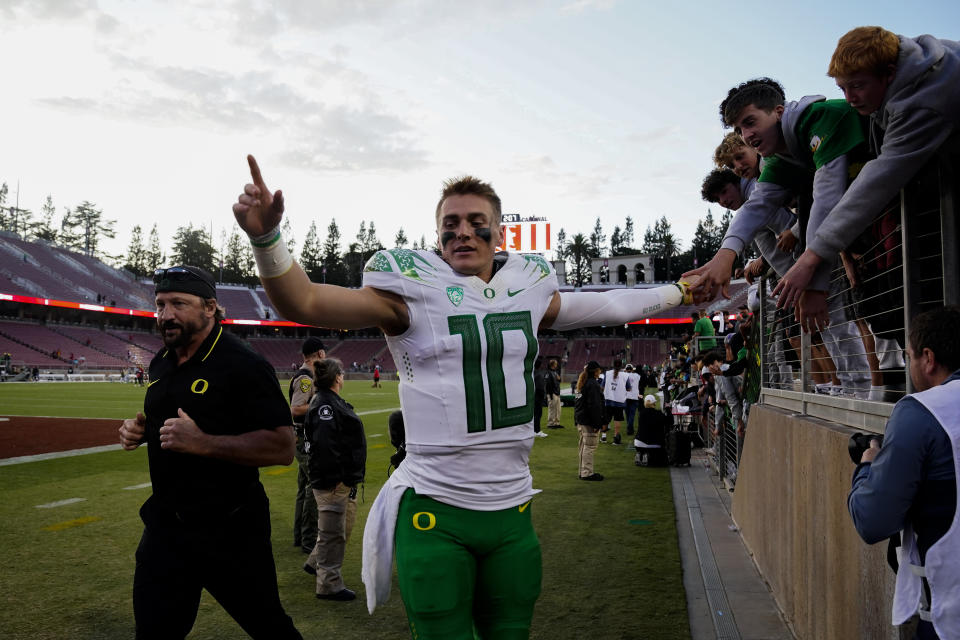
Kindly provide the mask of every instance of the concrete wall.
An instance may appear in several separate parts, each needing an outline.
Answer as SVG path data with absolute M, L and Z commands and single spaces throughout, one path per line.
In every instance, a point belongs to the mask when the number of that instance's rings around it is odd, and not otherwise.
M 845 506 L 854 468 L 847 451 L 848 437 L 855 431 L 835 424 L 794 415 L 775 408 L 756 406 L 752 407 L 733 502 L 733 515 L 744 540 L 799 640 L 860 638 L 896 640 L 900 633 L 890 624 L 894 576 L 886 561 L 886 542 L 868 547 L 857 535 Z

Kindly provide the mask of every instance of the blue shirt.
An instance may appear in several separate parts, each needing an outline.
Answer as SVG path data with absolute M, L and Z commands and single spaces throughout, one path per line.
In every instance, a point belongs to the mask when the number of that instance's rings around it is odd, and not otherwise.
M 848 497 L 848 508 L 859 535 L 869 544 L 874 544 L 902 530 L 907 522 L 911 523 L 917 536 L 917 545 L 921 560 L 925 560 L 926 552 L 950 528 L 956 508 L 957 490 L 952 447 L 947 433 L 926 407 L 909 395 L 897 403 L 888 421 L 881 450 L 873 462 L 858 465 L 853 477 L 853 488 Z M 959 370 L 943 382 L 960 378 Z

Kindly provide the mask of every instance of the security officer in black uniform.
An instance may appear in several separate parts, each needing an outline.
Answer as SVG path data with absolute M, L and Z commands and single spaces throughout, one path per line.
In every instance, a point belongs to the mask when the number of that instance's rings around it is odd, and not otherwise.
M 293 530 L 295 547 L 301 548 L 304 553 L 311 553 L 316 543 L 317 531 L 317 512 L 316 503 L 310 489 L 307 454 L 304 445 L 304 419 L 314 392 L 313 379 L 313 367 L 315 362 L 325 358 L 325 347 L 321 339 L 311 335 L 302 344 L 303 363 L 290 382 L 288 391 L 294 428 L 296 435 L 296 457 L 298 464 L 297 489 Z
M 223 310 L 217 305 L 214 279 L 204 270 L 190 266 L 177 266 L 155 271 L 157 322 L 165 347 L 152 359 L 149 369 L 151 383 L 145 397 L 144 412 L 123 422 L 119 432 L 123 448 L 130 451 L 146 441 L 153 492 L 139 512 L 145 526 L 136 556 L 133 596 L 137 638 L 185 638 L 196 620 L 202 589 L 206 589 L 252 638 L 302 638 L 280 603 L 270 539 L 269 503 L 258 475 L 258 466 L 291 464 L 294 453 L 294 438 L 289 409 L 270 364 L 222 328 Z
M 345 548 L 355 522 L 357 487 L 364 480 L 367 449 L 362 421 L 352 408 L 339 394 L 343 387 L 344 375 L 342 363 L 334 358 L 326 358 L 315 363 L 315 377 L 316 391 L 305 420 L 310 479 L 319 514 L 316 546 L 304 566 L 305 570 L 316 575 L 316 597 L 323 600 L 348 601 L 355 599 L 355 592 L 345 587 L 341 572 Z

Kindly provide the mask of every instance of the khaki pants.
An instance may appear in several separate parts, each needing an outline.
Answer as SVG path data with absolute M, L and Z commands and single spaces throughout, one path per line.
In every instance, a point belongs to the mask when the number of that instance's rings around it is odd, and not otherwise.
M 547 427 L 560 425 L 560 420 L 562 404 L 560 394 L 548 395 L 548 410 Z
M 318 532 L 315 546 L 306 563 L 316 569 L 316 594 L 329 594 L 338 592 L 345 588 L 341 574 L 341 568 L 344 556 L 346 543 L 350 536 L 356 517 L 356 497 L 350 498 L 351 488 L 339 482 L 333 490 L 313 490 L 318 512 Z
M 594 474 L 594 453 L 598 445 L 598 432 L 590 427 L 583 425 L 577 425 L 579 433 L 578 451 L 579 455 L 579 477 L 586 477 Z

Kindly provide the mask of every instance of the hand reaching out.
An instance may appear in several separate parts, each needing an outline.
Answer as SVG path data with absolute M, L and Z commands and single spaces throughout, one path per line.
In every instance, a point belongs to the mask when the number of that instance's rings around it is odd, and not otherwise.
M 255 158 L 249 154 L 247 158 L 253 182 L 245 185 L 243 194 L 239 196 L 237 203 L 233 205 L 233 213 L 240 227 L 251 237 L 261 236 L 278 227 L 280 223 L 284 209 L 283 195 L 279 189 L 274 194 L 267 188 Z

